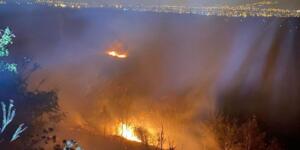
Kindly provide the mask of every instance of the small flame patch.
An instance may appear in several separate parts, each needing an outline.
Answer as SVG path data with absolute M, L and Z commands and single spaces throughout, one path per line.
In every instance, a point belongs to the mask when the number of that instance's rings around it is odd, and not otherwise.
M 121 58 L 127 58 L 127 54 L 125 53 L 120 53 L 117 51 L 108 51 L 107 54 L 114 57 Z
M 142 142 L 135 133 L 135 127 L 131 125 L 122 123 L 121 122 L 118 126 L 117 131 L 118 135 L 128 140 L 138 142 Z
M 106 54 L 110 56 L 118 58 L 123 59 L 128 57 L 128 52 L 126 51 L 122 42 L 115 42 L 106 50 Z

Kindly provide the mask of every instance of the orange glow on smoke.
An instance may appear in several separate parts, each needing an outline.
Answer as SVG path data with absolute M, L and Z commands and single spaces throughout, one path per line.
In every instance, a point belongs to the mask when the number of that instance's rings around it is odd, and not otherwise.
M 115 42 L 106 50 L 106 54 L 108 54 L 110 56 L 118 58 L 127 58 L 128 56 L 127 52 L 124 48 L 123 44 L 120 42 Z
M 143 142 L 136 136 L 135 131 L 135 127 L 131 125 L 122 123 L 120 123 L 117 128 L 117 134 L 122 137 L 128 140 L 138 142 Z

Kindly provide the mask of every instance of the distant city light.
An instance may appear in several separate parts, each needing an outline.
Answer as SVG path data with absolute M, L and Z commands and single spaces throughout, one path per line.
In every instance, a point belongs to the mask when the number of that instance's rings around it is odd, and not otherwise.
M 74 1 L 70 0 L 36 0 L 35 3 L 40 4 L 46 4 L 52 6 L 64 8 L 68 7 L 69 8 L 92 8 L 90 7 L 97 8 L 111 8 L 118 9 L 126 11 L 128 10 L 137 11 L 146 11 L 162 13 L 167 13 L 190 14 L 194 14 L 210 16 L 217 16 L 240 17 L 256 16 L 261 17 L 300 17 L 300 9 L 294 9 L 282 8 L 277 6 L 277 1 L 264 0 L 264 1 L 253 3 L 244 3 L 241 5 L 224 5 L 208 6 L 188 5 L 190 4 L 185 5 L 174 3 L 168 3 L 166 2 L 162 4 L 156 4 L 154 1 L 153 4 L 148 4 L 150 3 L 143 4 L 144 1 L 141 1 L 140 4 L 135 3 L 131 4 L 131 1 L 121 2 L 114 2 L 106 1 L 108 2 L 95 1 L 91 1 L 78 0 Z M 0 4 L 5 3 L 0 0 Z

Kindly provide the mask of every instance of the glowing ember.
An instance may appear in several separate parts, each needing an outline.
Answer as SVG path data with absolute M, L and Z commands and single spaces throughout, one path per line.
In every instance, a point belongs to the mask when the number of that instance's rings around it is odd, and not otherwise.
M 132 126 L 127 124 L 121 123 L 120 123 L 117 129 L 117 131 L 118 135 L 128 140 L 132 141 L 141 142 L 141 140 L 136 136 L 135 132 L 135 128 Z
M 125 54 L 120 54 L 119 52 L 115 51 L 111 51 L 107 52 L 108 55 L 119 58 L 126 58 L 127 56 L 127 54 L 123 53 Z
M 123 44 L 121 43 L 123 42 L 114 42 L 106 51 L 107 54 L 114 57 L 119 58 L 127 58 L 128 56 L 127 51 L 125 49 Z

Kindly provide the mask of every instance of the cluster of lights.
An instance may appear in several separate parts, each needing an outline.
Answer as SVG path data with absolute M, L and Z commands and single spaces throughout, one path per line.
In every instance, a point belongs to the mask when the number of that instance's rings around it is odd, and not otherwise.
M 46 4 L 52 6 L 64 8 L 91 8 L 89 7 L 110 8 L 121 9 L 125 11 L 127 10 L 142 11 L 160 12 L 167 13 L 192 14 L 196 14 L 210 16 L 218 16 L 241 17 L 253 16 L 266 17 L 300 17 L 300 10 L 296 10 L 279 8 L 272 7 L 272 5 L 276 5 L 276 2 L 270 1 L 262 1 L 257 3 L 253 3 L 241 5 L 233 6 L 226 5 L 218 6 L 214 6 L 208 7 L 210 6 L 196 7 L 187 6 L 173 5 L 141 5 L 143 4 L 135 5 L 131 5 L 119 3 L 113 4 L 107 4 L 99 2 L 72 1 L 60 0 L 36 0 L 35 3 L 40 4 Z
M 76 1 L 72 2 L 67 2 L 60 0 L 36 0 L 35 3 L 40 4 L 44 4 L 56 7 L 63 8 L 88 8 L 88 4 L 89 3 Z

